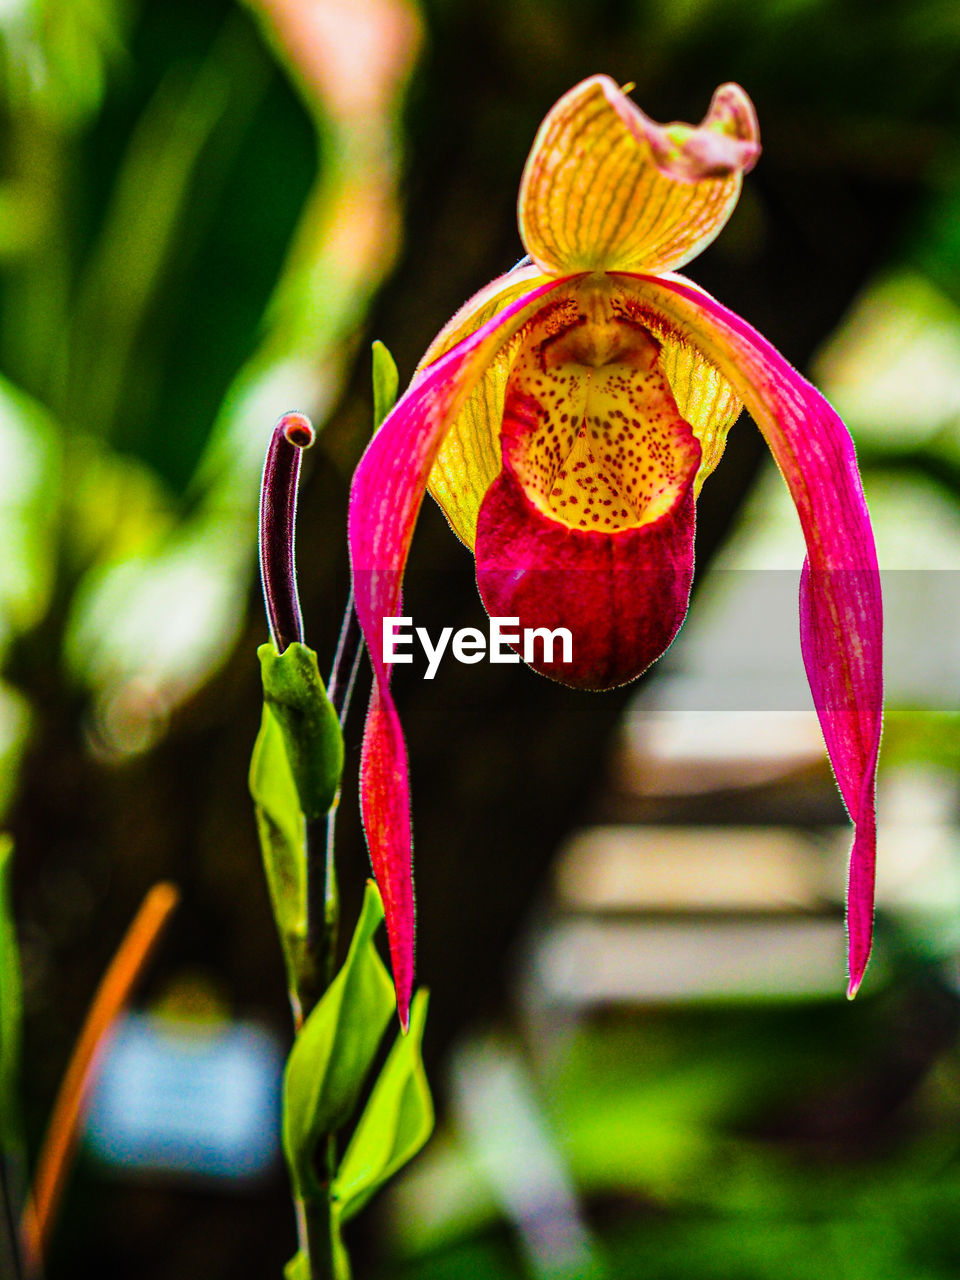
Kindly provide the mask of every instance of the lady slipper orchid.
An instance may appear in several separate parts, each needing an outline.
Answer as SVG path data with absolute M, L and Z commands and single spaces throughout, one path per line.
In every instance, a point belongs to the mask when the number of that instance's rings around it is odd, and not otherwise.
M 760 151 L 753 104 L 737 84 L 718 88 L 702 125 L 655 125 L 607 76 L 593 76 L 566 93 L 545 118 L 526 164 L 519 194 L 519 229 L 529 257 L 475 295 L 437 336 L 406 391 L 371 442 L 354 476 L 350 507 L 350 545 L 357 613 L 375 671 L 361 765 L 361 801 L 366 835 L 385 906 L 400 1018 L 406 1022 L 413 976 L 414 917 L 408 764 L 382 646 L 383 618 L 398 616 L 406 559 L 422 497 L 428 488 L 475 559 L 479 593 L 490 616 L 517 618 L 520 628 L 569 628 L 574 639 L 569 661 L 530 663 L 566 684 L 601 690 L 635 679 L 667 649 L 686 615 L 694 565 L 695 498 L 720 460 L 729 429 L 745 404 L 763 434 L 796 504 L 808 550 L 800 581 L 800 636 L 806 671 L 839 788 L 855 826 L 848 887 L 849 995 L 859 987 L 871 947 L 875 842 L 875 777 L 881 725 L 881 600 L 873 537 L 850 436 L 830 406 L 756 330 L 675 271 L 719 234 Z

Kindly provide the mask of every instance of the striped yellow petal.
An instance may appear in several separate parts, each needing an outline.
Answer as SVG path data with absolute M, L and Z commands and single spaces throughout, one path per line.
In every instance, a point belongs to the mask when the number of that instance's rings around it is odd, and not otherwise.
M 418 366 L 418 371 L 433 363 L 448 350 L 473 332 L 523 293 L 545 282 L 544 274 L 525 258 L 522 263 L 492 281 L 472 296 L 455 314 L 433 339 Z
M 598 75 L 584 81 L 558 100 L 542 124 L 527 162 L 519 195 L 519 226 L 525 247 L 541 270 L 554 274 L 581 271 L 641 270 L 660 273 L 688 262 L 715 238 L 731 214 L 739 195 L 742 174 L 753 166 L 759 153 L 759 133 L 752 103 L 740 87 L 730 83 L 717 89 L 704 121 L 697 127 L 682 124 L 658 125 L 633 104 L 610 77 Z
M 428 490 L 441 507 L 454 532 L 473 551 L 476 527 L 481 501 L 500 472 L 502 466 L 499 437 L 510 365 L 509 353 L 502 351 L 484 373 L 448 432 L 429 477 Z
M 662 345 L 660 365 L 668 381 L 681 416 L 690 424 L 702 450 L 700 465 L 694 483 L 695 496 L 699 496 L 704 482 L 716 468 L 723 454 L 729 431 L 742 411 L 742 402 L 728 380 L 710 360 L 692 344 L 684 331 L 669 326 L 664 317 L 655 312 L 643 314 L 643 323 Z M 698 286 L 684 277 L 670 275 L 668 279 L 675 280 L 690 289 L 699 290 Z M 630 290 L 629 276 L 621 281 L 626 293 Z M 625 301 L 624 310 L 629 313 L 630 307 Z
M 480 504 L 488 488 L 501 470 L 500 429 L 503 413 L 505 391 L 515 341 L 504 347 L 484 372 L 450 427 L 431 471 L 428 486 L 429 491 L 441 507 L 456 534 L 472 551 Z M 500 277 L 478 293 L 459 311 L 434 340 L 421 363 L 421 369 L 433 363 L 447 351 L 482 325 L 522 294 L 546 282 L 548 278 L 536 266 L 522 266 Z

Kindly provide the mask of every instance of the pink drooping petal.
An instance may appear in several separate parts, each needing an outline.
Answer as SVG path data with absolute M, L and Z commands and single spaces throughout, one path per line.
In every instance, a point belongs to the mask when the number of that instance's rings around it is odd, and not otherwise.
M 403 1029 L 407 1028 L 414 973 L 414 931 L 415 911 L 411 861 L 412 839 L 408 772 L 405 744 L 398 714 L 387 683 L 378 678 L 373 682 L 365 727 L 361 757 L 360 779 L 363 819 L 374 872 L 384 906 L 399 1016 Z
M 849 995 L 856 993 L 862 979 L 872 943 L 875 851 L 875 782 L 882 722 L 882 605 L 875 545 L 852 442 L 844 424 L 823 397 L 753 328 L 702 291 L 678 277 L 633 276 L 639 318 L 647 308 L 654 332 L 658 324 L 681 330 L 716 365 L 733 386 L 763 432 L 796 504 L 808 549 L 800 590 L 801 644 L 806 671 L 838 785 L 856 829 L 850 863 L 848 894 Z
M 390 671 L 382 656 L 382 619 L 401 614 L 401 591 L 406 559 L 429 473 L 445 433 L 473 386 L 502 345 L 537 311 L 546 295 L 566 282 L 565 278 L 544 284 L 519 298 L 428 367 L 421 371 L 372 439 L 354 474 L 349 507 L 349 539 L 356 609 L 374 671 L 375 681 L 366 723 L 361 768 L 361 809 L 373 868 L 383 898 L 401 1023 L 407 1024 L 413 977 L 414 931 L 411 822 L 407 758 L 402 733 L 389 686 Z
M 875 689 L 875 705 L 859 703 L 846 671 L 834 658 L 837 633 L 868 637 L 864 658 L 875 648 L 877 686 L 880 682 L 881 621 L 879 583 L 876 569 L 829 570 L 811 568 L 809 557 L 804 562 L 800 584 L 800 628 L 801 648 L 810 686 L 840 790 L 856 827 L 849 868 L 847 903 L 850 978 L 848 996 L 855 996 L 868 961 L 872 942 L 875 875 L 876 822 L 874 788 L 880 740 L 882 687 Z M 854 653 L 851 660 L 863 663 L 859 683 L 869 685 L 869 663 Z

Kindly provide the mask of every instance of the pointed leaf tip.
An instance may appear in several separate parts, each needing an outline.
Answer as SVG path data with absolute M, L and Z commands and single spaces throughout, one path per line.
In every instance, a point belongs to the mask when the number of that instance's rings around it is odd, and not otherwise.
M 362 909 L 344 965 L 305 1023 L 294 1044 L 284 1075 L 283 1144 L 295 1186 L 301 1194 L 316 1195 L 315 1159 L 317 1147 L 325 1136 L 340 1129 L 353 1113 L 391 1017 L 393 1005 L 393 986 L 372 940 L 383 917 L 383 906 L 375 884 L 368 880 Z
M 374 432 L 378 429 L 396 403 L 399 387 L 399 373 L 395 362 L 390 351 L 382 341 L 376 339 L 372 345 L 372 374 L 374 401 Z
M 352 1218 L 387 1181 L 416 1155 L 432 1132 L 434 1121 L 433 1105 L 421 1055 L 421 1048 L 429 994 L 421 988 L 413 1000 L 410 1015 L 410 1034 L 396 1039 L 345 1152 L 333 1184 L 333 1194 L 343 1223 Z

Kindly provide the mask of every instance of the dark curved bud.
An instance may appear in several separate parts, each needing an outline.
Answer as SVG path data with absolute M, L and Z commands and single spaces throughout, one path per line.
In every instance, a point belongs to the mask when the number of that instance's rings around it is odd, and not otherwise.
M 296 583 L 294 544 L 297 492 L 301 461 L 301 450 L 313 444 L 316 433 L 309 419 L 303 413 L 291 412 L 283 415 L 276 424 L 267 451 L 261 486 L 259 541 L 261 575 L 266 611 L 274 647 L 281 653 L 294 641 L 303 641 L 303 623 Z

